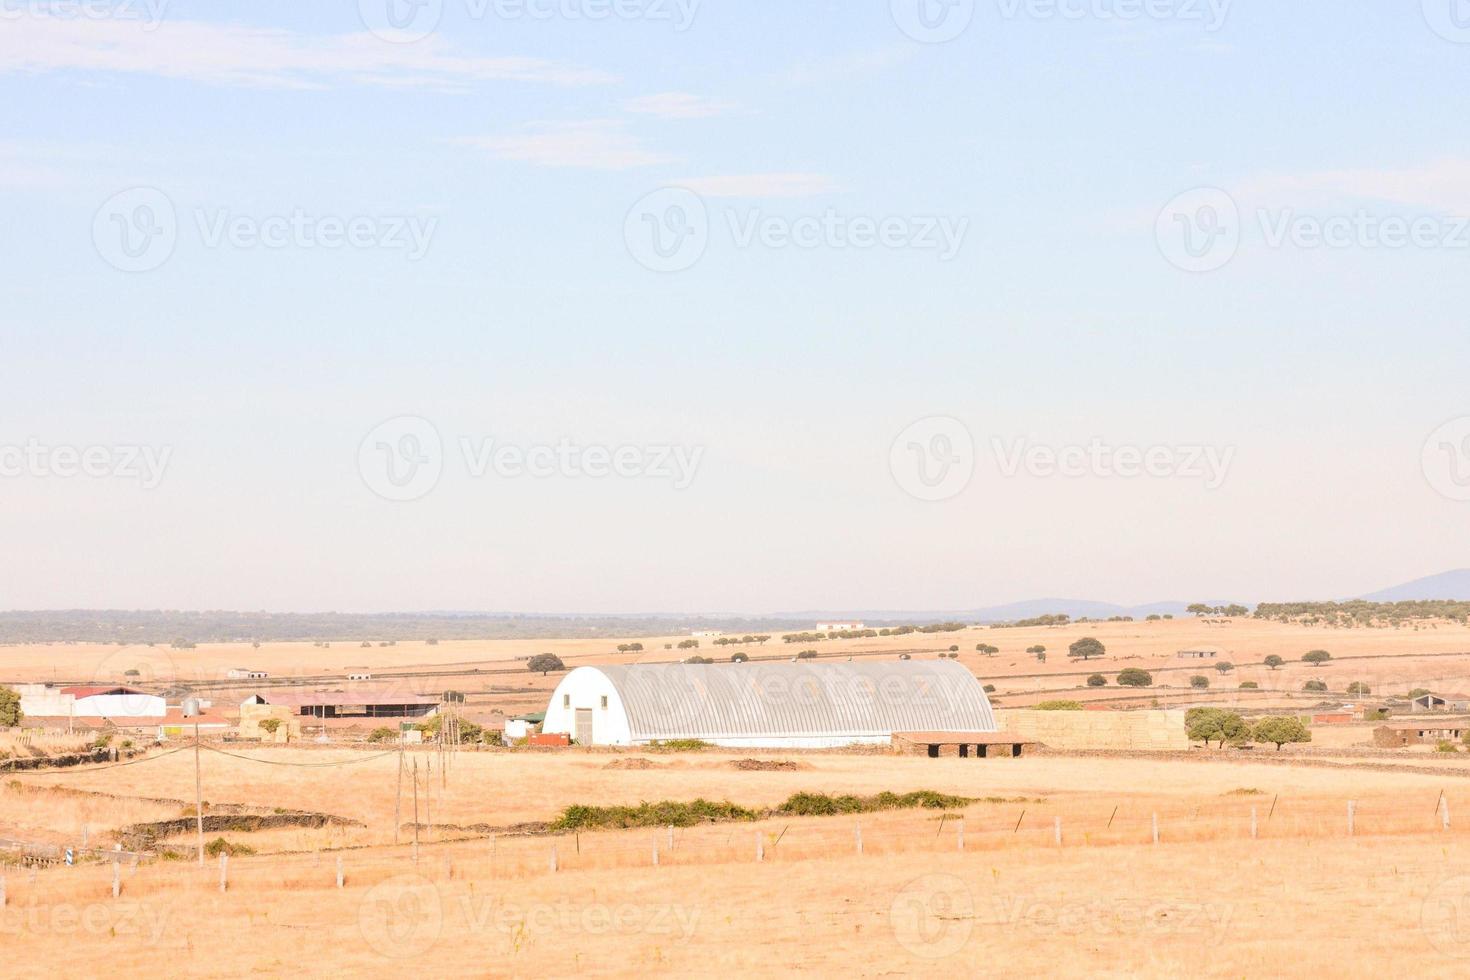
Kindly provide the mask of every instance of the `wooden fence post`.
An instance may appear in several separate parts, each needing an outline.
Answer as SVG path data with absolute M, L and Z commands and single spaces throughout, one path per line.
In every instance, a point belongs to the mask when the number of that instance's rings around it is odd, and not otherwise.
M 550 872 L 554 873 L 558 871 L 558 858 L 556 845 L 552 843 L 549 860 L 549 868 Z
M 1257 808 L 1252 805 L 1250 813 L 1250 833 L 1252 839 L 1258 839 L 1258 823 Z
M 957 833 L 957 849 L 962 852 L 965 847 L 965 825 L 964 818 L 962 817 L 958 820 Z
M 652 840 L 652 847 L 651 852 L 652 862 L 652 866 L 657 867 L 659 864 L 659 849 L 657 836 L 655 835 Z
M 760 831 L 756 831 L 756 861 L 759 863 L 764 861 L 764 834 Z
M 113 864 L 112 897 L 115 899 L 119 898 L 121 885 L 120 882 L 120 864 L 114 860 Z
M 339 855 L 336 860 L 336 888 L 343 889 L 345 880 L 344 873 L 343 858 Z
M 227 852 L 221 852 L 219 866 L 219 891 L 224 894 L 227 890 L 228 862 L 229 856 Z
M 1159 842 L 1159 830 L 1157 813 L 1156 812 L 1152 814 L 1152 819 L 1151 823 L 1152 827 L 1152 841 L 1156 846 Z
M 1355 831 L 1355 819 L 1356 801 L 1350 799 L 1347 803 L 1347 830 L 1350 837 L 1354 835 Z
M 667 829 L 667 847 L 671 852 L 674 848 L 674 827 L 671 823 Z
M 860 820 L 855 822 L 855 835 L 856 853 L 860 855 L 863 853 L 863 845 L 862 830 Z
M 1450 811 L 1448 799 L 1444 798 L 1442 802 L 1441 814 L 1442 822 L 1442 830 L 1448 832 L 1451 826 Z
M 1055 842 L 1059 847 L 1062 843 L 1062 820 L 1060 816 L 1056 816 L 1054 819 L 1054 834 Z

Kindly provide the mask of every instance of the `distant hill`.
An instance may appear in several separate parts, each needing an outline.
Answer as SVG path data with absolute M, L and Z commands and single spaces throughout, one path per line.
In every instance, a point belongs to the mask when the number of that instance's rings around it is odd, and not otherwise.
M 1458 569 L 1426 577 L 1358 597 L 1364 600 L 1375 602 L 1390 602 L 1444 600 L 1470 600 L 1470 569 Z

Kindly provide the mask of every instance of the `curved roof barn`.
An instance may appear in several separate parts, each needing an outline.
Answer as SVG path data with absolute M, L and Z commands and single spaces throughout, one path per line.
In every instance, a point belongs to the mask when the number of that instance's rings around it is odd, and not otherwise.
M 997 731 L 992 709 L 981 684 L 965 667 L 951 661 L 823 662 L 813 661 L 703 665 L 677 664 L 580 667 L 567 675 L 553 693 L 542 730 L 570 735 L 581 744 L 643 745 L 654 740 L 697 739 L 720 745 L 759 747 L 820 747 L 887 743 L 895 732 L 985 733 Z

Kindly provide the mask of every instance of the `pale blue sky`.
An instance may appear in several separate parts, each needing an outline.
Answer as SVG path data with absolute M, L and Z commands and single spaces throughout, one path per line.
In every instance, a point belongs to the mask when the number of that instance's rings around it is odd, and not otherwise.
M 168 3 L 155 24 L 142 0 L 107 18 L 63 16 L 45 3 L 0 0 L 0 262 L 0 447 L 148 447 L 170 451 L 157 487 L 123 475 L 66 477 L 45 464 L 0 477 L 0 607 L 766 611 L 808 608 L 959 608 L 1050 594 L 1125 601 L 1230 597 L 1246 601 L 1352 594 L 1469 562 L 1470 504 L 1455 499 L 1460 471 L 1425 472 L 1426 441 L 1443 423 L 1470 415 L 1470 235 L 1453 218 L 1470 213 L 1470 37 L 1434 5 L 1231 2 L 1216 30 L 1204 0 L 1156 0 L 1166 17 L 1110 20 L 1119 0 L 1069 0 L 1070 20 L 1013 0 L 979 0 L 968 28 L 945 44 L 914 41 L 885 0 L 826 5 L 703 0 L 684 31 L 673 0 L 634 20 L 473 16 L 480 2 L 445 0 L 437 29 L 414 43 L 393 43 L 367 30 L 357 2 Z M 678 446 L 701 453 L 694 480 L 473 475 L 459 440 L 535 445 Z M 1186 476 L 1005 474 L 995 444 L 1229 449 L 1231 466 L 1218 488 Z M 830 213 L 851 220 L 948 221 L 965 232 L 952 259 L 925 248 L 741 246 L 737 228 L 758 216 L 785 224 Z M 311 221 L 369 216 L 384 236 L 399 224 L 433 229 L 421 259 L 397 247 L 211 246 L 206 228 L 224 216 L 255 225 L 299 211 Z M 641 198 L 669 185 L 696 189 L 709 218 L 708 247 L 691 268 L 659 273 L 639 265 L 624 223 Z M 361 468 L 359 445 L 380 423 L 403 415 L 429 419 L 443 441 L 441 478 L 411 501 L 384 501 Z M 1155 229 L 1165 205 L 1194 188 L 1222 188 L 1239 208 L 1240 247 L 1213 272 L 1182 271 Z M 889 452 L 905 427 L 932 416 L 957 419 L 973 439 L 973 478 L 940 501 L 915 499 Z M 1434 222 L 1434 246 L 1273 247 L 1270 221 L 1358 215 Z M 140 186 L 162 194 L 178 220 L 174 248 L 148 271 L 121 271 L 107 238 L 114 196 Z

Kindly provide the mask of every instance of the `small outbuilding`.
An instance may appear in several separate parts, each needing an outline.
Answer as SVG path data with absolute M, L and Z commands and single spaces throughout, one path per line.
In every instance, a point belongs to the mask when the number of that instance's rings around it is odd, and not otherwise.
M 1470 695 L 1443 693 L 1425 693 L 1411 699 L 1411 711 L 1431 711 L 1470 712 Z

